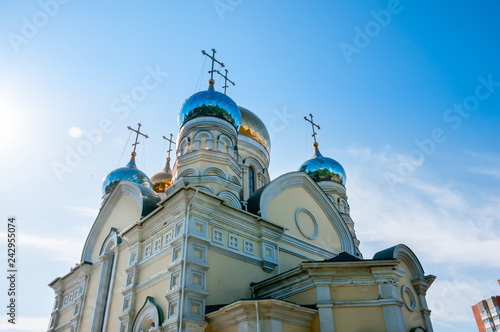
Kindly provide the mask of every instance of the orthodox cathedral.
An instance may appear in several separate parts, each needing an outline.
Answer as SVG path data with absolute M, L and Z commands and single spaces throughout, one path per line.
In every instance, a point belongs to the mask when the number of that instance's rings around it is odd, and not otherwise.
M 135 146 L 142 131 L 130 128 L 136 133 L 136 143 L 128 164 L 109 173 L 104 179 L 102 204 L 84 245 L 80 263 L 63 276 L 55 279 L 48 285 L 55 291 L 55 300 L 47 331 L 100 331 L 141 332 L 170 331 L 241 332 L 245 331 L 322 332 L 370 332 L 433 331 L 425 293 L 436 277 L 425 274 L 417 257 L 407 246 L 400 244 L 380 251 L 371 258 L 362 257 L 351 216 L 346 189 L 346 174 L 341 164 L 321 154 L 314 132 L 317 127 L 311 116 L 306 119 L 313 127 L 314 155 L 295 170 L 271 180 L 269 174 L 271 143 L 267 128 L 258 116 L 214 88 L 214 63 L 223 65 L 215 59 L 214 49 L 212 60 L 211 78 L 207 90 L 198 92 L 186 99 L 178 115 L 180 128 L 176 142 L 165 137 L 176 149 L 176 160 L 171 167 L 170 151 L 164 169 L 150 177 L 137 168 Z

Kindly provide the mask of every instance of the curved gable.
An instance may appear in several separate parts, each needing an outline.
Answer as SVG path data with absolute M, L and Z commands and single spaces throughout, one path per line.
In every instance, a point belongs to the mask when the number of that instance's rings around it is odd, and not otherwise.
M 101 208 L 97 217 L 90 231 L 85 243 L 82 254 L 81 261 L 93 262 L 99 257 L 99 253 L 102 245 L 105 242 L 111 228 L 113 228 L 119 233 L 132 224 L 140 220 L 143 204 L 142 195 L 139 189 L 131 182 L 122 180 L 108 197 Z
M 409 247 L 403 244 L 400 244 L 376 253 L 373 258 L 375 260 L 383 260 L 398 259 L 404 262 L 409 268 L 413 277 L 419 277 L 424 278 L 424 271 L 417 257 Z
M 279 177 L 268 184 L 253 199 L 258 199 L 258 207 L 262 217 L 288 228 L 287 234 L 337 253 L 344 251 L 355 255 L 355 248 L 353 239 L 344 221 L 320 187 L 303 172 L 290 172 Z

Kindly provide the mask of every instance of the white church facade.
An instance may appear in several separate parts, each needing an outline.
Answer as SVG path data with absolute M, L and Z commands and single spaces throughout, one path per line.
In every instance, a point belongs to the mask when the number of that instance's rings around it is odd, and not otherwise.
M 251 111 L 238 105 L 224 93 L 216 91 L 211 78 L 208 89 L 196 93 L 187 99 L 180 109 L 175 163 L 170 167 L 170 155 L 164 169 L 150 178 L 136 167 L 134 149 L 129 164 L 112 172 L 104 179 L 102 205 L 84 245 L 80 263 L 67 274 L 52 281 L 49 285 L 55 291 L 55 301 L 47 331 L 118 331 L 122 332 L 187 331 L 213 332 L 274 331 L 292 332 L 433 331 L 425 293 L 436 277 L 425 274 L 417 257 L 407 246 L 400 244 L 380 251 L 371 258 L 362 257 L 350 214 L 346 188 L 346 172 L 337 161 L 321 155 L 315 140 L 315 155 L 296 170 L 271 180 L 268 172 L 271 146 L 269 134 L 263 122 Z

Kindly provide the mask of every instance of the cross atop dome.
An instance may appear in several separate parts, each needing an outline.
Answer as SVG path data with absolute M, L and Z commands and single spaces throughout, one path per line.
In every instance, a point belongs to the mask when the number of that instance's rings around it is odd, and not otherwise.
M 317 124 L 313 122 L 313 115 L 309 113 L 310 119 L 304 116 L 304 120 L 311 123 L 313 133 L 312 136 L 314 139 L 314 146 L 317 146 L 318 144 L 316 140 L 316 136 L 317 134 L 315 130 L 315 126 L 319 131 L 320 127 Z
M 224 94 L 226 94 L 226 88 L 230 86 L 227 85 L 227 81 L 228 82 L 232 83 L 233 86 L 236 84 L 227 77 L 228 71 L 229 70 L 225 69 L 225 75 L 220 72 L 221 71 L 216 70 L 217 73 L 222 76 L 225 80 L 223 88 L 224 88 Z
M 215 58 L 216 49 L 212 49 L 213 55 L 211 56 L 204 51 L 206 50 L 203 50 L 201 51 L 203 55 L 205 55 L 211 59 L 212 60 L 211 69 L 208 73 L 212 74 L 211 75 L 210 81 L 214 82 L 213 77 L 213 73 L 217 71 L 215 70 L 214 69 L 214 65 L 216 61 L 221 67 L 225 67 L 225 65 L 221 62 L 216 59 Z
M 176 144 L 172 139 L 173 135 L 174 134 L 170 133 L 170 138 L 168 138 L 164 136 L 163 135 L 163 139 L 167 140 L 169 143 L 169 149 L 167 151 L 167 155 L 168 153 L 167 159 L 170 160 L 170 153 L 172 150 L 172 144 Z
M 132 154 L 135 158 L 136 154 L 136 146 L 141 143 L 139 142 L 138 141 L 139 135 L 141 135 L 145 137 L 145 138 L 149 138 L 148 135 L 141 132 L 140 131 L 141 123 L 138 123 L 138 129 L 136 130 L 132 128 L 129 125 L 127 128 L 132 131 L 136 133 L 135 143 L 134 143 L 131 145 L 135 147 L 134 148 Z

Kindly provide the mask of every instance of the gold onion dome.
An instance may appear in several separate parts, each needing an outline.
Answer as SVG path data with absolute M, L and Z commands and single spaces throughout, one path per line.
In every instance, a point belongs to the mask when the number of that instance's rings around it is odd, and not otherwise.
M 151 177 L 152 186 L 154 191 L 158 193 L 164 193 L 167 188 L 171 185 L 172 177 L 172 172 L 170 168 L 170 159 L 168 156 L 166 164 L 163 170 L 155 174 Z
M 151 188 L 152 186 L 150 181 L 146 174 L 138 169 L 136 165 L 135 160 L 136 153 L 134 151 L 128 164 L 124 167 L 119 168 L 109 173 L 105 178 L 103 182 L 102 188 L 103 194 L 107 194 L 111 192 L 118 184 L 122 180 L 128 180 L 148 188 Z
M 264 146 L 267 151 L 270 152 L 271 143 L 269 134 L 267 128 L 259 117 L 249 110 L 245 108 L 240 106 L 239 108 L 241 115 L 241 125 L 239 130 L 239 134 L 245 136 L 249 137 L 255 140 Z
M 178 122 L 181 127 L 190 120 L 199 117 L 215 117 L 223 119 L 229 122 L 238 130 L 241 123 L 241 115 L 237 105 L 230 97 L 214 89 L 214 81 L 210 79 L 208 90 L 197 92 L 187 99 L 182 106 L 178 118 Z
M 334 160 L 334 159 L 322 156 L 318 148 L 318 144 L 314 142 L 314 147 L 315 151 L 312 159 L 310 159 L 303 163 L 299 170 L 309 175 L 315 182 L 330 181 L 339 183 L 345 186 L 346 180 L 346 174 L 341 164 Z

